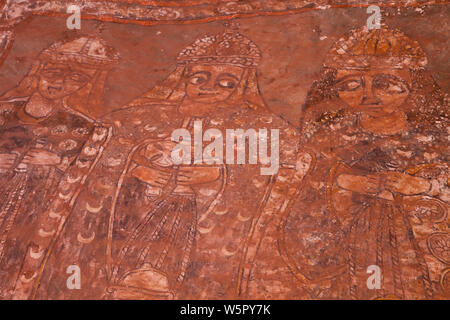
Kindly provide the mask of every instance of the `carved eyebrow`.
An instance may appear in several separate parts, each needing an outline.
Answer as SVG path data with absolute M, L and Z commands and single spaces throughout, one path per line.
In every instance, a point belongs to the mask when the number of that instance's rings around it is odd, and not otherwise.
M 240 79 L 235 76 L 229 73 L 224 73 L 220 75 L 219 78 L 228 77 L 234 78 L 236 81 L 240 81 L 238 80 Z
M 410 87 L 408 83 L 403 79 L 394 75 L 385 73 L 380 73 L 375 75 L 374 79 L 376 79 L 380 77 L 383 77 L 390 78 L 390 79 L 398 81 L 405 85 L 408 89 L 409 91 L 410 89 Z
M 53 71 L 51 72 L 58 71 L 64 72 L 70 69 L 67 68 L 61 67 L 60 67 L 46 67 L 41 70 L 46 71 Z
M 362 76 L 359 74 L 355 74 L 357 73 L 353 74 L 352 74 L 344 76 L 338 79 L 336 79 L 336 82 L 340 82 L 349 78 L 353 78 L 357 77 L 358 78 L 362 81 L 363 81 Z
M 89 79 L 90 81 L 93 77 L 90 75 L 79 71 L 73 70 L 72 69 L 70 74 L 72 74 L 70 75 L 77 74 L 89 81 Z
M 203 74 L 209 77 L 211 76 L 211 73 L 207 71 L 199 71 L 197 72 L 196 72 L 189 74 L 189 77 L 191 77 L 198 74 Z
M 76 74 L 80 75 L 85 78 L 89 81 L 90 80 L 95 76 L 90 74 L 82 70 L 72 67 L 68 67 L 65 71 L 66 75 L 71 75 Z

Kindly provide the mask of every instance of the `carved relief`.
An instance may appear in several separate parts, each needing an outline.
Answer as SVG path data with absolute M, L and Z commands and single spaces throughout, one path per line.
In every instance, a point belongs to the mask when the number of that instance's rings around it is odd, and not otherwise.
M 326 58 L 322 78 L 313 85 L 306 102 L 302 145 L 311 149 L 318 161 L 288 221 L 296 226 L 295 233 L 289 232 L 283 237 L 288 244 L 287 252 L 295 261 L 295 270 L 299 273 L 313 298 L 390 298 L 411 299 L 445 297 L 438 285 L 440 272 L 445 268 L 448 238 L 448 172 L 447 155 L 441 151 L 447 145 L 448 107 L 439 88 L 424 69 L 427 59 L 419 45 L 399 31 L 386 28 L 370 31 L 366 27 L 353 31 L 335 43 Z M 383 271 L 381 290 L 370 290 L 365 286 L 366 270 L 369 265 L 378 265 Z M 302 243 L 303 250 L 295 247 L 293 240 Z
M 293 37 L 278 20 L 268 31 L 257 25 L 270 16 L 300 24 L 306 43 L 296 43 L 295 51 L 328 40 L 320 26 L 304 27 L 328 10 L 356 8 L 366 11 L 367 3 L 318 1 L 72 1 L 82 13 L 81 31 L 57 27 L 67 13 L 65 1 L 0 1 L 0 71 L 10 76 L 30 58 L 34 59 L 26 75 L 11 88 L 1 87 L 0 102 L 0 299 L 448 299 L 450 262 L 449 207 L 449 95 L 435 81 L 430 66 L 429 51 L 445 56 L 449 53 L 422 41 L 382 22 L 378 29 L 356 28 L 338 39 L 329 34 L 331 49 L 301 58 L 323 67 L 317 79 L 314 66 L 287 72 L 295 63 L 282 64 L 274 77 L 267 73 L 280 52 L 293 44 Z M 47 16 L 59 22 L 48 29 L 59 37 L 30 55 L 26 49 L 27 23 L 39 16 Z M 124 105 L 109 106 L 124 80 L 131 83 L 137 74 L 149 74 L 150 81 L 129 84 L 135 92 Z M 285 117 L 281 106 L 290 105 L 283 93 L 291 90 L 301 119 Z M 315 80 L 304 99 L 299 92 L 299 79 L 305 76 Z M 380 270 L 380 288 L 368 287 L 368 269 Z M 79 288 L 68 286 L 68 269 L 80 270 Z M 420 7 L 415 0 L 402 5 L 382 0 L 381 8 Z M 164 52 L 164 35 L 171 30 L 179 30 L 170 42 L 175 46 Z M 138 54 L 129 54 L 140 49 L 151 31 L 153 44 Z M 445 3 L 430 0 L 427 5 L 445 10 Z M 138 57 L 137 68 L 121 57 Z M 198 23 L 187 33 L 179 24 Z M 260 16 L 240 26 L 240 18 Z M 280 91 L 274 94 L 272 82 L 279 82 Z M 279 39 L 268 37 L 278 29 Z M 217 20 L 234 20 L 218 24 L 208 23 Z M 354 17 L 355 26 L 365 24 Z M 102 21 L 95 27 L 91 19 Z
M 1 182 L 2 186 L 1 215 L 1 256 L 4 274 L 2 274 L 2 296 L 8 298 L 13 291 L 24 257 L 28 255 L 33 259 L 41 260 L 47 248 L 35 242 L 29 242 L 31 234 L 36 233 L 45 238 L 53 236 L 57 230 L 50 226 L 56 226 L 61 217 L 61 212 L 47 211 L 47 205 L 54 198 L 52 190 L 59 190 L 57 197 L 65 203 L 72 199 L 71 191 L 81 184 L 81 175 L 78 179 L 68 178 L 79 162 L 85 161 L 87 170 L 90 165 L 86 158 L 98 154 L 100 145 L 92 141 L 98 131 L 108 129 L 83 112 L 99 108 L 105 75 L 117 62 L 118 56 L 98 39 L 90 37 L 82 37 L 69 42 L 58 42 L 41 53 L 28 74 L 16 87 L 6 92 L 0 97 L 1 115 Z M 29 279 L 26 274 L 22 274 L 21 279 Z M 33 270 L 26 270 L 27 274 L 33 274 Z M 45 223 L 45 219 L 50 219 L 49 224 Z

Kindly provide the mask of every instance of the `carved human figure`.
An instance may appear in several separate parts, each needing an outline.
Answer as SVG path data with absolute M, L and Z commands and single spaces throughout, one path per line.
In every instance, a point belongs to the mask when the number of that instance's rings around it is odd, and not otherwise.
M 283 227 L 282 244 L 284 255 L 290 259 L 292 269 L 313 298 L 357 298 L 361 299 L 382 298 L 419 299 L 448 296 L 440 282 L 441 273 L 448 267 L 448 195 L 448 102 L 426 70 L 427 58 L 417 43 L 396 30 L 390 30 L 383 25 L 382 29 L 369 31 L 365 27 L 351 32 L 336 43 L 327 56 L 322 77 L 310 90 L 305 106 L 305 115 L 302 133 L 302 144 L 316 159 L 314 167 Z M 366 283 L 370 275 L 367 270 L 372 265 L 380 266 L 380 288 L 374 288 Z M 437 237 L 433 243 L 440 249 L 430 249 L 430 237 Z
M 235 30 L 229 29 L 223 33 L 200 38 L 179 54 L 176 68 L 165 81 L 124 108 L 109 115 L 106 120 L 113 124 L 115 135 L 86 184 L 86 188 L 79 196 L 72 215 L 68 220 L 54 255 L 50 257 L 45 267 L 36 297 L 130 299 L 185 298 L 189 297 L 218 298 L 246 296 L 248 284 L 260 244 L 270 224 L 275 227 L 288 199 L 287 194 L 297 187 L 302 176 L 295 167 L 298 137 L 295 129 L 266 109 L 257 84 L 256 67 L 261 57 L 260 51 L 253 42 Z M 216 161 L 197 163 L 191 162 L 174 165 L 171 152 L 176 144 L 170 138 L 175 129 L 186 129 L 194 138 L 196 124 L 201 123 L 203 133 L 210 129 L 216 129 L 225 135 L 226 129 L 280 129 L 280 153 L 279 170 L 268 175 L 261 175 L 260 169 L 268 164 L 229 164 Z M 65 287 L 66 276 L 63 269 L 71 264 L 78 264 L 83 271 L 81 289 L 69 291 Z M 276 253 L 276 244 L 272 241 L 268 266 Z M 292 276 L 285 267 L 287 283 L 292 284 Z M 207 140 L 201 147 L 209 145 Z M 278 271 L 269 270 L 272 275 Z
M 74 168 L 79 161 L 86 161 L 86 156 L 90 157 L 98 152 L 103 140 L 93 141 L 95 135 L 109 129 L 80 111 L 80 106 L 86 110 L 100 108 L 103 83 L 107 71 L 117 63 L 117 55 L 97 38 L 83 37 L 71 41 L 59 42 L 54 44 L 41 53 L 28 74 L 17 86 L 0 96 L 0 262 L 1 266 L 0 279 L 0 298 L 16 298 L 15 287 L 21 287 L 21 282 L 30 283 L 37 274 L 35 269 L 20 271 L 26 257 L 39 261 L 47 249 L 43 243 L 29 241 L 33 234 L 39 233 L 44 237 L 50 237 L 54 231 L 50 227 L 59 220 L 60 211 L 53 218 L 52 223 L 45 223 L 46 212 L 49 208 L 49 203 L 62 187 L 64 192 L 58 196 L 71 200 L 69 189 L 78 188 L 85 170 L 78 171 L 79 177 L 64 180 L 69 173 L 74 174 Z M 17 297 L 22 297 L 28 293 L 20 292 Z M 87 148 L 93 148 L 85 156 Z

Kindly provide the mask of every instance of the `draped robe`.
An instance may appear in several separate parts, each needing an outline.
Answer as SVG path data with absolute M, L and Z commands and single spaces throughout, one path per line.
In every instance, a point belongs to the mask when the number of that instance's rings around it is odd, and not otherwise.
M 26 101 L 13 101 L 2 104 L 2 124 L 0 128 L 0 152 L 14 153 L 18 156 L 12 168 L 1 173 L 0 224 L 1 241 L 0 246 L 0 260 L 1 266 L 0 285 L 2 298 L 16 298 L 15 287 L 21 287 L 22 281 L 27 282 L 27 276 L 38 273 L 35 267 L 24 272 L 24 263 L 27 259 L 38 260 L 43 256 L 48 247 L 40 246 L 34 242 L 32 236 L 40 231 L 42 235 L 46 236 L 43 226 L 43 220 L 59 188 L 61 182 L 71 170 L 85 147 L 96 131 L 98 126 L 93 120 L 67 107 L 57 108 L 48 116 L 41 118 L 34 118 L 25 112 Z M 23 158 L 31 148 L 38 148 L 47 150 L 60 156 L 61 160 L 60 164 L 54 166 L 48 165 L 21 164 Z M 70 181 L 70 188 L 77 188 L 82 180 Z M 44 224 L 45 229 L 50 226 Z
M 196 120 L 202 120 L 203 130 L 216 127 L 225 134 L 225 129 L 267 128 L 280 130 L 280 168 L 277 174 L 266 176 L 260 174 L 260 165 L 220 165 L 220 178 L 213 182 L 192 186 L 193 194 L 186 195 L 171 193 L 164 195 L 155 192 L 154 188 L 130 175 L 135 157 L 144 146 L 167 140 L 167 133 L 176 128 L 181 128 L 186 119 L 178 113 L 176 104 L 154 104 L 119 110 L 108 117 L 114 127 L 114 137 L 108 145 L 93 172 L 86 181 L 86 186 L 78 197 L 73 210 L 44 268 L 36 298 L 94 299 L 135 298 L 150 299 L 173 298 L 215 298 L 255 296 L 260 292 L 252 293 L 253 281 L 266 288 L 262 294 L 280 296 L 279 285 L 273 283 L 273 274 L 283 272 L 284 296 L 293 290 L 301 291 L 293 282 L 293 276 L 279 256 L 274 235 L 269 236 L 271 254 L 260 251 L 265 260 L 259 261 L 259 248 L 267 230 L 275 230 L 281 215 L 298 188 L 305 171 L 298 166 L 297 155 L 298 136 L 295 129 L 269 111 L 255 110 L 247 106 L 237 105 Z M 78 265 L 82 271 L 81 290 L 67 290 L 66 285 L 67 275 L 64 270 L 70 265 Z M 140 253 L 128 260 L 123 248 Z M 132 237 L 139 232 L 139 225 L 146 228 L 141 237 Z M 253 272 L 261 273 L 260 279 L 253 280 Z M 151 238 L 159 230 L 162 238 Z M 304 159 L 308 167 L 310 158 Z M 158 208 L 162 203 L 165 210 Z M 276 259 L 276 267 L 271 264 Z M 139 255 L 145 259 L 136 259 Z
M 450 251 L 448 244 L 448 153 L 442 152 L 442 147 L 447 145 L 445 132 L 437 128 L 420 130 L 409 125 L 402 133 L 388 136 L 376 135 L 361 128 L 355 115 L 347 115 L 333 123 L 325 125 L 308 123 L 303 144 L 316 159 L 314 167 L 306 179 L 305 185 L 284 224 L 296 227 L 292 229 L 285 228 L 284 243 L 293 268 L 312 298 L 346 299 L 364 299 L 385 298 L 408 299 L 441 298 L 446 296 L 441 279 L 448 265 L 448 255 Z M 397 172 L 427 179 L 431 186 L 430 192 L 408 195 L 395 192 L 371 194 L 343 189 L 336 181 L 341 174 L 361 175 L 365 176 L 384 172 Z M 368 266 L 378 266 L 381 273 L 381 284 L 379 289 L 370 289 L 367 284 Z M 440 249 L 433 249 L 433 245 Z

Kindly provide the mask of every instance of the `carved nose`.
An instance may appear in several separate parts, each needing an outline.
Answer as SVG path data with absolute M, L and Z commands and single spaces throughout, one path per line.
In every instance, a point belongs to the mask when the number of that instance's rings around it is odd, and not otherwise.
M 364 86 L 364 94 L 361 103 L 361 105 L 379 105 L 382 103 L 381 102 L 377 97 L 374 92 L 371 81 L 368 83 L 366 82 Z
M 362 100 L 361 105 L 380 105 L 381 103 L 381 102 L 376 96 L 372 95 L 368 96 L 364 96 Z
M 205 85 L 199 88 L 202 90 L 205 91 L 213 91 L 213 88 L 212 87 L 208 85 Z

